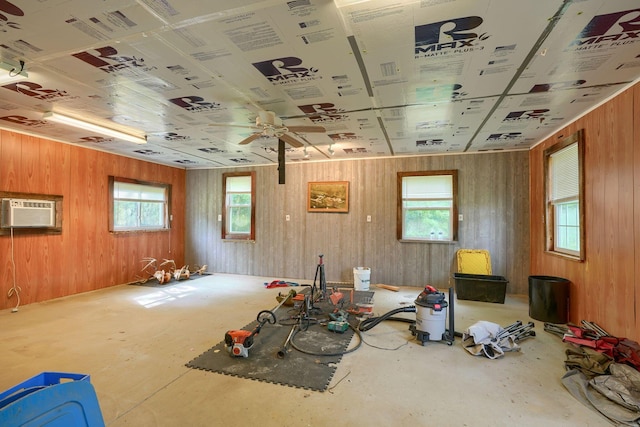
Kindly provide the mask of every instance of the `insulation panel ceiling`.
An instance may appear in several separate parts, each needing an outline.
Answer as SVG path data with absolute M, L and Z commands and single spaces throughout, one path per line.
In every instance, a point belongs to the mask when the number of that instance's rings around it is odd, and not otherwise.
M 278 162 L 278 136 L 267 133 L 248 144 L 239 143 L 253 134 L 265 131 L 255 123 L 261 111 L 273 111 L 285 126 L 324 126 L 325 132 L 288 132 L 302 143 L 301 147 L 287 146 L 285 158 L 291 162 L 527 149 L 640 78 L 640 5 L 637 0 L 395 0 L 198 1 L 194 0 L 10 0 L 0 2 L 0 127 L 117 154 L 181 168 L 205 168 L 273 164 Z M 148 143 L 139 145 L 45 120 L 43 114 L 51 111 L 145 136 Z

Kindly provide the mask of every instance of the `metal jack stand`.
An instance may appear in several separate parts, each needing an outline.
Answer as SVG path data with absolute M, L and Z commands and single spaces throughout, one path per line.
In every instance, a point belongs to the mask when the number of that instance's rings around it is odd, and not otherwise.
M 294 317 L 296 320 L 291 329 L 285 341 L 276 355 L 278 358 L 283 359 L 287 354 L 289 350 L 289 345 L 295 334 L 299 331 L 303 331 L 307 330 L 312 321 L 316 322 L 318 320 L 309 316 L 313 308 L 313 296 L 306 295 L 303 304 L 300 308 L 299 315 Z
M 318 263 L 315 274 L 313 285 L 313 289 L 316 290 L 316 283 L 318 282 L 321 294 L 320 299 L 325 300 L 327 296 L 327 285 L 325 276 L 323 258 L 323 254 L 320 254 Z
M 305 295 L 304 302 L 300 310 L 295 323 L 292 327 L 289 334 L 286 339 L 281 348 L 277 353 L 277 357 L 282 359 L 287 355 L 289 344 L 298 331 L 304 331 L 308 328 L 312 321 L 318 321 L 309 315 L 323 312 L 319 307 L 315 307 L 315 302 L 319 300 L 325 300 L 327 297 L 327 286 L 324 269 L 323 258 L 323 254 L 320 254 L 318 263 L 315 274 L 314 280 L 312 285 L 301 285 L 303 286 L 311 286 L 310 295 Z M 320 296 L 316 295 L 317 289 L 320 289 Z

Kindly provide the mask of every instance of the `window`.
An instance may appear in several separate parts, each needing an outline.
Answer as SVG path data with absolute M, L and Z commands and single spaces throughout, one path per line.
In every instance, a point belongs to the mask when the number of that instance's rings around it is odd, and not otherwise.
M 398 172 L 398 207 L 397 236 L 398 240 L 411 241 L 457 241 L 458 217 L 457 212 L 457 170 L 447 170 L 445 171 L 415 172 Z
M 255 172 L 244 172 L 240 173 L 223 173 L 223 190 L 224 194 L 223 205 L 223 217 L 222 238 L 236 240 L 255 240 Z
M 109 177 L 110 199 L 110 231 L 137 231 L 160 230 L 169 228 L 169 213 L 170 185 L 149 183 L 116 177 Z
M 545 217 L 546 225 L 546 250 L 552 252 L 579 259 L 584 259 L 583 208 L 582 135 L 581 130 L 563 141 L 549 148 L 544 152 L 546 181 L 545 186 L 546 213 Z

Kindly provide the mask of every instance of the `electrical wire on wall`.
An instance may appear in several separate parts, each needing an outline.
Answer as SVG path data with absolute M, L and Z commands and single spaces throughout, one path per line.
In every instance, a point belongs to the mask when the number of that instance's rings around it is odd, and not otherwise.
M 20 69 L 18 71 L 15 67 L 9 72 L 9 76 L 11 77 L 15 77 L 22 74 L 24 72 L 25 62 L 22 60 L 19 61 L 20 65 Z
M 14 254 L 14 241 L 13 226 L 10 229 L 11 240 L 11 261 L 13 281 L 13 286 L 9 289 L 8 294 L 8 298 L 11 298 L 14 294 L 17 298 L 17 302 L 16 306 L 12 310 L 13 313 L 17 312 L 20 304 L 20 297 L 21 287 L 17 286 L 16 279 L 16 270 Z

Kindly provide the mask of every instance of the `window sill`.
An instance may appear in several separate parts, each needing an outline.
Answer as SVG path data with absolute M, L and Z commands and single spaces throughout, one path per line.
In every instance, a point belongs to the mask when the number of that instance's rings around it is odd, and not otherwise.
M 417 243 L 438 244 L 455 244 L 459 243 L 457 241 L 441 240 L 419 240 L 403 239 L 399 239 L 401 240 L 397 240 L 401 243 Z
M 256 243 L 256 241 L 255 240 L 245 239 L 222 239 L 224 243 Z
M 115 234 L 125 234 L 142 233 L 163 232 L 168 232 L 172 230 L 169 228 L 160 228 L 158 229 L 137 229 L 115 230 L 110 230 L 110 233 Z
M 581 256 L 576 256 L 562 253 L 560 252 L 550 251 L 546 250 L 545 253 L 546 254 L 564 259 L 569 261 L 578 262 L 584 262 L 584 258 L 579 257 Z

